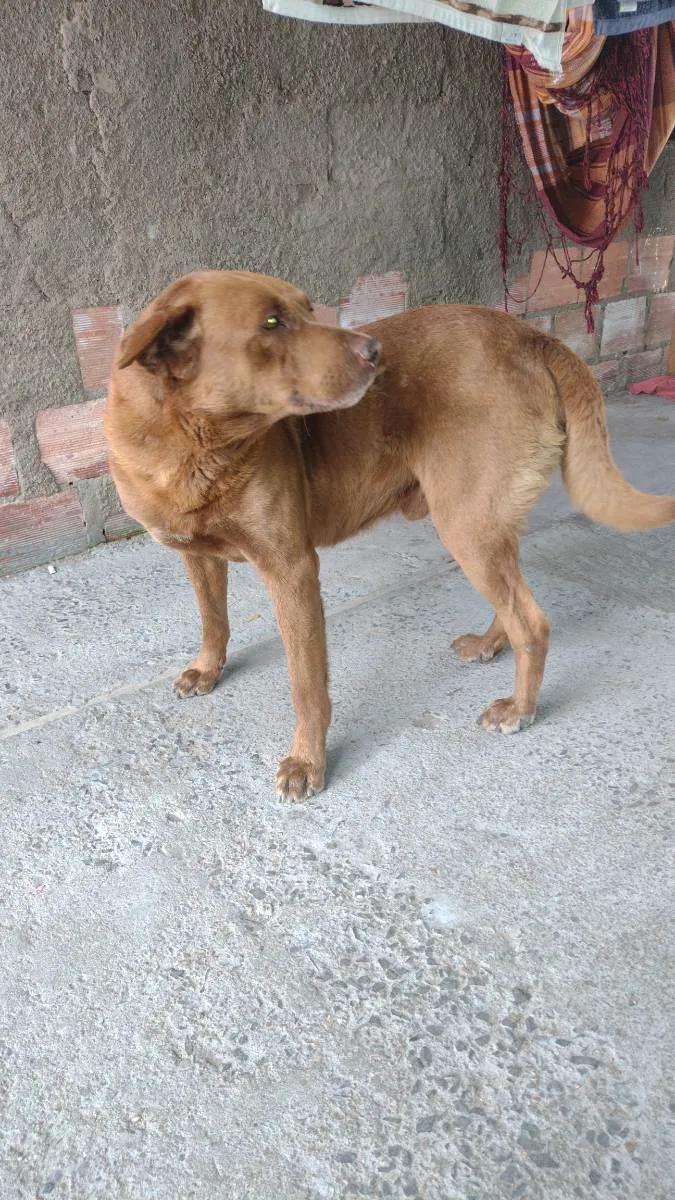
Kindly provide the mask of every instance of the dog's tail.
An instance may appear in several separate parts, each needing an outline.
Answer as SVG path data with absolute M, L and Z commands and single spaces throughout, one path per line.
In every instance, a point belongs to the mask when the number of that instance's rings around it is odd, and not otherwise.
M 610 452 L 602 393 L 594 376 L 588 367 L 563 344 L 547 338 L 544 353 L 546 364 L 557 385 L 564 412 L 566 435 L 562 465 L 563 478 L 572 502 L 591 519 L 622 531 L 640 531 L 666 525 L 675 520 L 675 497 L 644 494 L 632 487 L 624 478 L 615 463 Z

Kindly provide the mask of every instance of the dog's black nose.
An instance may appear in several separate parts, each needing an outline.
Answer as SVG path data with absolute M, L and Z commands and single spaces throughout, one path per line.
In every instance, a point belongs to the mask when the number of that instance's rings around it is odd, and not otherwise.
M 373 368 L 377 367 L 380 361 L 381 353 L 381 345 L 376 339 L 368 337 L 361 337 L 355 349 L 356 354 L 370 364 Z

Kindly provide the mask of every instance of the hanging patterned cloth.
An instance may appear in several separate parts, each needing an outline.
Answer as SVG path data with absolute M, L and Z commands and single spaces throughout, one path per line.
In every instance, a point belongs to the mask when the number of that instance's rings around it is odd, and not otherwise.
M 511 143 L 507 107 L 511 96 L 527 162 L 541 206 L 562 235 L 560 267 L 585 292 L 588 327 L 593 327 L 592 307 L 598 298 L 598 286 L 603 274 L 603 253 L 617 232 L 632 217 L 637 233 L 642 227 L 641 197 L 649 174 L 675 125 L 675 22 L 638 30 L 619 38 L 607 38 L 594 32 L 592 6 L 570 11 L 563 47 L 561 73 L 547 73 L 520 47 L 509 47 L 506 55 L 502 117 L 502 159 L 500 183 L 500 249 L 505 280 L 508 263 L 509 239 L 507 224 L 508 197 L 511 186 Z M 576 272 L 569 253 L 568 240 L 595 252 L 591 265 L 586 260 L 583 281 Z M 544 221 L 548 249 L 553 250 L 554 235 Z

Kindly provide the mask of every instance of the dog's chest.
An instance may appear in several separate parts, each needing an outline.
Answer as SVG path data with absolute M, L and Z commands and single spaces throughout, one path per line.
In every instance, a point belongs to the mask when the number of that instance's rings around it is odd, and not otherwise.
M 166 547 L 177 551 L 212 556 L 233 561 L 244 561 L 246 557 L 237 538 L 227 531 L 222 533 L 204 532 L 187 533 L 165 528 L 148 526 L 148 531 L 157 542 Z

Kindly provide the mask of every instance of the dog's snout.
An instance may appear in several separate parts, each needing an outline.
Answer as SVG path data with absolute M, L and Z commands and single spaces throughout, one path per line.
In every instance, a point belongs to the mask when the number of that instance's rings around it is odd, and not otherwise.
M 374 368 L 379 365 L 381 353 L 381 343 L 374 338 L 368 337 L 362 337 L 355 346 L 354 350 L 357 356 L 362 359 Z

